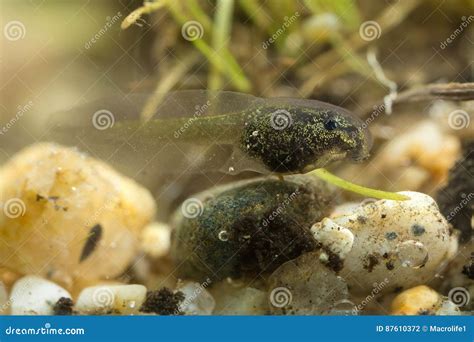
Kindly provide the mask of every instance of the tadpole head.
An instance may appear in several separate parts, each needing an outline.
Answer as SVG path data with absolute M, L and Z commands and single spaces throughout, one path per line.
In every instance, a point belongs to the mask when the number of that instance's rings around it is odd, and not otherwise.
M 259 159 L 271 172 L 292 173 L 306 172 L 318 168 L 323 167 L 332 162 L 339 160 L 346 160 L 359 162 L 368 158 L 372 142 L 370 134 L 362 121 L 345 109 L 317 101 L 307 100 L 294 100 L 289 104 L 281 100 L 281 102 L 256 108 L 248 117 L 241 141 L 241 148 L 250 156 Z

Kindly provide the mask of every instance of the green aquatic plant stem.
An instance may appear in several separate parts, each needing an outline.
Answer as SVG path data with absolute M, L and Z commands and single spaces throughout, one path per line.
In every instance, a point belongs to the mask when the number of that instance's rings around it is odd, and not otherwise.
M 271 35 L 276 31 L 272 28 L 272 24 L 270 20 L 267 16 L 262 9 L 264 5 L 259 3 L 257 0 L 239 0 L 239 4 L 246 13 L 250 19 L 254 22 L 257 27 Z
M 410 199 L 408 196 L 392 192 L 388 192 L 369 188 L 354 184 L 350 182 L 336 176 L 325 169 L 321 168 L 309 172 L 308 175 L 313 175 L 325 181 L 343 189 L 369 197 L 380 199 L 394 200 L 401 201 Z
M 248 80 L 239 64 L 234 57 L 225 47 L 218 53 L 212 48 L 202 39 L 194 39 L 190 41 L 200 53 L 206 57 L 210 63 L 222 73 L 225 73 L 229 79 L 239 91 L 247 92 L 252 88 L 250 81 Z M 166 3 L 168 9 L 175 20 L 177 22 L 181 25 L 183 25 L 191 19 L 183 14 L 183 10 L 182 6 L 183 4 L 177 1 L 171 1 L 167 0 Z
M 202 24 L 205 30 L 212 30 L 212 22 L 205 12 L 201 7 L 198 1 L 196 0 L 188 0 L 184 2 L 184 3 L 186 7 L 189 11 L 192 17 L 193 17 L 199 22 Z
M 234 0 L 218 0 L 217 2 L 213 33 L 212 36 L 212 47 L 221 58 L 226 58 L 222 55 L 221 51 L 228 48 L 228 43 L 230 38 L 234 5 Z M 218 90 L 222 88 L 223 80 L 221 76 L 223 75 L 215 65 L 211 65 L 208 79 L 209 89 L 214 90 Z

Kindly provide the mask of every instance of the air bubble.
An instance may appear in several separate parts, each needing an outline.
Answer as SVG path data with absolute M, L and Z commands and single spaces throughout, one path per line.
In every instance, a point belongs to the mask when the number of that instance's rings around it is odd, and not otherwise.
M 219 232 L 218 235 L 219 240 L 224 241 L 228 241 L 229 237 L 229 233 L 225 230 L 223 230 Z
M 397 245 L 396 249 L 396 253 L 403 267 L 419 268 L 425 265 L 428 260 L 428 251 L 422 242 L 413 240 L 409 240 L 401 243 Z
M 344 316 L 356 315 L 358 314 L 358 310 L 355 304 L 351 301 L 347 299 L 343 299 L 334 303 L 333 307 L 330 312 L 330 314 L 339 315 L 346 315 Z

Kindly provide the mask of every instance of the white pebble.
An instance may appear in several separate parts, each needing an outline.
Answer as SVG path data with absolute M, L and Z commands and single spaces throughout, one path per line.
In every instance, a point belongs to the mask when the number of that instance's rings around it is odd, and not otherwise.
M 194 282 L 187 282 L 177 287 L 177 291 L 180 291 L 184 294 L 185 298 L 179 305 L 179 311 L 187 315 L 211 315 L 215 307 L 215 301 L 211 294 L 205 289 L 210 283 L 206 281 L 201 284 Z
M 148 191 L 132 180 L 121 175 L 103 162 L 87 156 L 74 149 L 48 143 L 41 143 L 30 146 L 19 152 L 0 168 L 0 205 L 4 206 L 0 213 L 0 239 L 5 242 L 0 249 L 0 265 L 24 274 L 34 274 L 67 283 L 74 278 L 93 279 L 110 278 L 120 275 L 132 261 L 138 248 L 138 240 L 142 229 L 149 223 L 155 212 L 155 201 Z
M 313 315 L 328 314 L 337 309 L 337 304 L 348 298 L 348 290 L 346 282 L 332 270 L 324 265 L 319 260 L 318 252 L 312 252 L 303 255 L 280 266 L 269 278 L 268 301 L 268 305 L 271 313 L 275 314 L 296 315 Z
M 348 229 L 344 227 L 339 225 L 329 218 L 325 218 L 322 222 L 316 224 L 311 228 L 314 238 L 322 245 L 327 248 L 333 253 L 344 259 L 347 254 L 351 251 L 354 241 L 354 236 L 352 232 Z
M 154 258 L 164 257 L 169 252 L 171 241 L 170 242 L 171 234 L 171 230 L 169 226 L 163 223 L 155 222 L 145 227 L 141 235 L 141 249 L 150 256 Z
M 11 305 L 11 315 L 52 315 L 54 306 L 61 297 L 71 298 L 70 293 L 56 284 L 52 282 L 36 276 L 26 276 L 16 281 L 11 291 L 10 301 Z
M 440 212 L 435 201 L 429 196 L 421 193 L 413 192 L 400 192 L 411 198 L 405 201 L 382 200 L 370 202 L 359 206 L 350 213 L 331 217 L 332 222 L 326 219 L 312 227 L 317 239 L 323 239 L 328 244 L 328 248 L 335 251 L 340 250 L 345 257 L 343 268 L 340 273 L 346 280 L 353 293 L 362 294 L 370 293 L 374 285 L 383 282 L 388 284 L 383 288 L 383 292 L 389 292 L 397 288 L 407 288 L 429 281 L 443 263 L 451 259 L 457 250 L 457 238 L 450 230 L 450 226 Z M 339 226 L 351 231 L 354 237 L 352 247 L 348 253 L 350 238 L 342 236 L 339 247 L 335 247 L 334 239 L 328 239 L 327 234 L 332 231 Z
M 107 313 L 134 314 L 138 313 L 140 308 L 145 300 L 147 291 L 144 285 L 99 285 L 97 286 L 89 287 L 82 290 L 75 306 L 75 309 L 84 314 Z
M 233 284 L 229 284 L 228 280 L 224 280 L 212 288 L 216 301 L 216 307 L 214 313 L 216 315 L 264 315 L 268 313 L 267 295 L 265 291 L 250 287 L 237 287 Z

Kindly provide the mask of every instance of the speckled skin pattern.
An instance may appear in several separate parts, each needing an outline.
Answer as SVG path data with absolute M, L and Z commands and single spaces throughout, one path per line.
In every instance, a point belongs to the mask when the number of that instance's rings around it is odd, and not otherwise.
M 356 117 L 338 112 L 337 107 L 326 108 L 308 107 L 297 105 L 280 106 L 265 106 L 253 109 L 254 113 L 246 123 L 241 140 L 241 149 L 250 156 L 259 159 L 273 172 L 290 173 L 295 173 L 314 168 L 321 167 L 330 162 L 348 158 L 358 162 L 368 157 L 371 145 L 369 132 L 363 126 L 362 122 Z
M 171 255 L 178 267 L 179 277 L 190 278 L 198 280 L 210 277 L 213 281 L 228 277 L 254 276 L 271 272 L 283 263 L 317 247 L 309 230 L 312 224 L 328 214 L 333 193 L 326 184 L 312 177 L 306 176 L 287 176 L 283 182 L 277 179 L 261 179 L 240 182 L 236 186 L 222 190 L 218 188 L 214 193 L 196 196 L 203 202 L 203 210 L 201 215 L 195 218 L 186 218 L 181 215 L 181 211 L 177 212 L 172 239 Z M 226 240 L 219 239 L 219 234 L 224 230 L 226 234 Z

